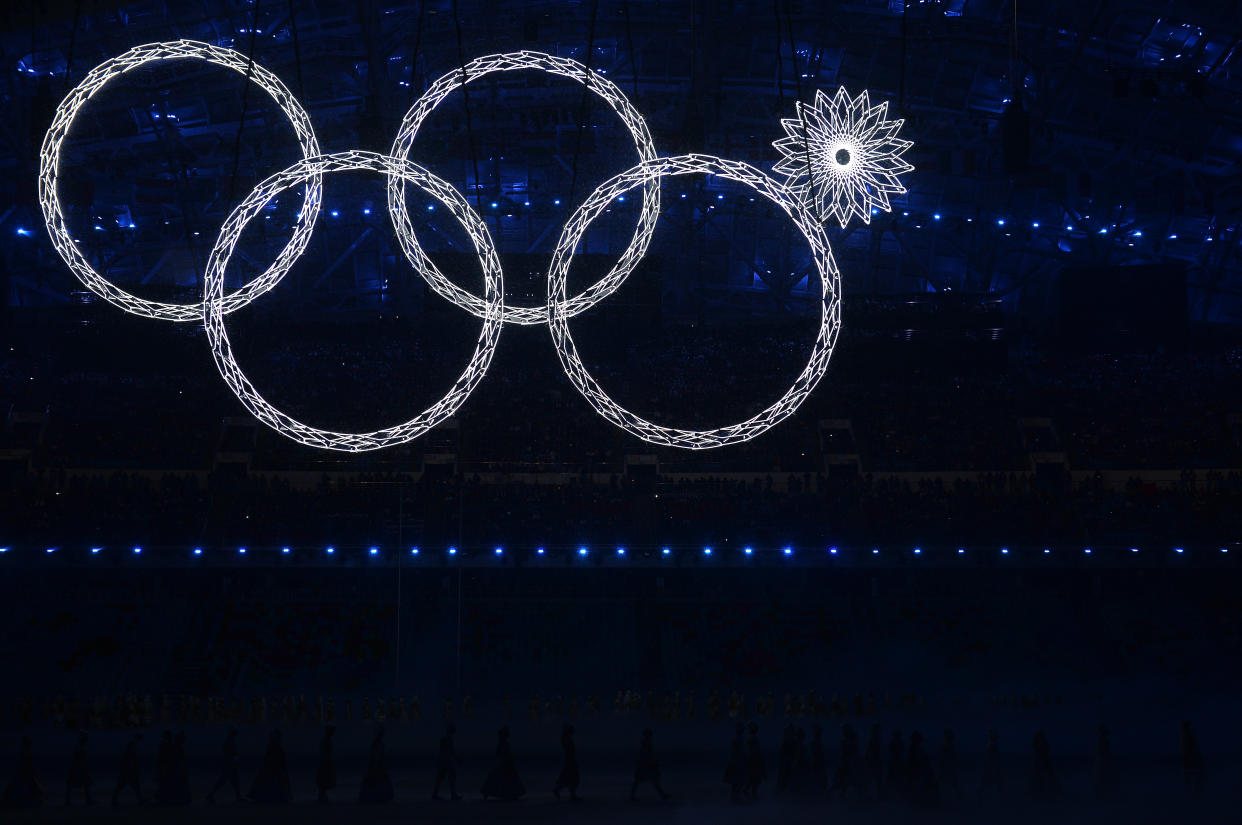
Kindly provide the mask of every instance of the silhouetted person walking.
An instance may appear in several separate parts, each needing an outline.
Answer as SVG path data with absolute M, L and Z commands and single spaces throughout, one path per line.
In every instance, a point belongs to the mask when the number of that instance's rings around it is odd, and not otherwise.
M 878 723 L 873 723 L 872 727 L 863 751 L 860 787 L 863 797 L 872 796 L 877 799 L 880 797 L 883 780 L 883 767 L 881 727 Z
M 328 802 L 328 792 L 336 787 L 336 773 L 333 753 L 335 725 L 327 725 L 320 743 L 318 764 L 316 773 L 317 799 L 320 803 Z
M 558 798 L 561 790 L 566 789 L 570 791 L 571 801 L 580 801 L 577 791 L 580 781 L 580 775 L 574 738 L 575 730 L 572 724 L 564 724 L 561 736 L 562 766 L 553 790 L 554 796 Z
M 1183 720 L 1181 724 L 1180 746 L 1183 774 L 1186 791 L 1192 795 L 1197 795 L 1202 792 L 1204 781 L 1204 767 L 1203 758 L 1198 746 L 1196 737 L 1189 721 Z
M 766 778 L 766 763 L 757 736 L 758 727 L 756 721 L 749 722 L 747 744 L 746 767 L 746 782 L 743 795 L 753 801 L 757 799 L 758 788 Z
M 378 726 L 372 741 L 368 763 L 359 791 L 359 802 L 366 804 L 378 804 L 391 802 L 395 796 L 394 788 L 388 771 L 384 741 L 385 731 L 382 726 Z
M 990 729 L 983 759 L 981 793 L 984 797 L 993 798 L 999 796 L 1003 788 L 1003 774 L 1000 764 L 999 739 L 996 729 Z
M 456 792 L 456 756 L 454 740 L 455 732 L 455 725 L 449 724 L 439 742 L 437 758 L 436 774 L 431 799 L 440 800 L 439 791 L 442 783 L 447 781 L 451 801 L 460 801 L 462 797 Z
M 499 729 L 496 753 L 496 763 L 486 777 L 482 787 L 482 795 L 485 800 L 491 798 L 507 801 L 519 800 L 525 793 L 525 787 L 517 771 L 510 745 L 510 729 L 506 726 Z
M 952 730 L 944 729 L 938 764 L 937 776 L 939 787 L 939 797 L 949 802 L 956 802 L 960 800 L 962 795 L 959 777 L 955 740 L 955 736 Z
M 830 794 L 835 791 L 840 793 L 842 799 L 846 798 L 851 790 L 856 788 L 861 790 L 861 783 L 859 775 L 859 752 L 857 736 L 850 725 L 841 725 L 842 736 L 840 747 L 839 760 L 832 785 L 829 790 Z
M 827 772 L 826 751 L 822 736 L 822 729 L 820 725 L 814 725 L 812 739 L 810 746 L 810 768 L 811 776 L 809 789 L 817 794 L 823 792 L 827 786 Z
M 916 731 L 911 734 L 906 771 L 906 786 L 908 799 L 917 806 L 926 807 L 933 807 L 938 800 L 938 791 L 936 779 L 931 763 L 923 748 L 923 738 L 921 732 Z
M 271 732 L 260 770 L 252 783 L 248 799 L 257 804 L 274 805 L 287 804 L 291 798 L 291 784 L 287 766 L 287 762 L 282 742 L 282 733 L 278 728 Z
M 637 800 L 636 792 L 640 784 L 650 782 L 663 800 L 668 800 L 671 796 L 662 788 L 660 767 L 654 753 L 653 738 L 653 731 L 647 727 L 642 733 L 633 782 L 631 788 L 631 800 Z
M 1059 789 L 1059 784 L 1053 767 L 1050 746 L 1044 733 L 1040 731 L 1035 734 L 1032 745 L 1033 760 L 1030 784 L 1031 796 L 1038 800 L 1050 800 L 1057 796 Z
M 1107 727 L 1102 725 L 1098 728 L 1095 771 L 1095 787 L 1097 797 L 1101 799 L 1110 799 L 1114 797 L 1119 783 L 1119 778 L 1111 747 L 1110 733 Z
M 171 804 L 175 805 L 186 806 L 191 804 L 192 798 L 189 781 L 188 761 L 186 751 L 186 735 L 183 731 L 179 731 L 173 736 L 171 752 Z
M 888 773 L 882 789 L 883 795 L 888 798 L 901 798 L 905 793 L 907 777 L 906 778 L 907 758 L 905 745 L 900 731 L 894 731 L 890 739 L 888 751 Z
M 237 740 L 238 732 L 236 728 L 232 728 L 227 734 L 222 747 L 220 760 L 218 777 L 207 797 L 209 804 L 214 803 L 216 794 L 227 784 L 232 787 L 237 802 L 241 800 L 237 754 Z M 171 736 L 166 733 L 165 738 L 169 740 L 169 747 L 171 747 Z M 161 751 L 165 747 L 161 743 Z
M 88 738 L 86 733 L 81 733 L 78 738 L 77 744 L 71 755 L 69 768 L 66 780 L 66 785 L 64 801 L 65 806 L 69 806 L 71 802 L 71 794 L 74 789 L 82 789 L 87 806 L 93 804 L 87 747 Z
M 730 754 L 723 779 L 730 787 L 732 801 L 737 802 L 741 800 L 743 791 L 747 784 L 746 757 L 745 726 L 744 722 L 738 721 L 735 726 L 735 733 L 730 746 Z
M 121 791 L 127 789 L 132 790 L 136 801 L 141 804 L 145 801 L 142 795 L 140 787 L 140 773 L 139 750 L 143 738 L 141 733 L 135 733 L 125 747 L 121 758 L 117 782 L 112 797 L 112 803 L 114 807 L 119 805 Z
M 32 738 L 24 735 L 21 740 L 13 773 L 0 798 L 0 807 L 11 809 L 34 808 L 42 804 L 43 792 L 35 776 L 32 749 Z

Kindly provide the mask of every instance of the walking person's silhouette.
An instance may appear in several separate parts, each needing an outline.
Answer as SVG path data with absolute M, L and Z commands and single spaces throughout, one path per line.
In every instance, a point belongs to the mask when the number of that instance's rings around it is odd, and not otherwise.
M 249 795 L 251 801 L 259 804 L 282 805 L 291 801 L 291 784 L 280 729 L 274 729 L 269 736 L 269 740 L 260 770 L 253 781 Z
M 317 800 L 321 803 L 329 802 L 328 792 L 336 787 L 337 782 L 334 758 L 333 754 L 334 744 L 335 725 L 330 724 L 325 727 L 323 736 L 320 743 L 318 763 L 316 772 Z
M 232 789 L 237 802 L 241 800 L 238 764 L 237 757 L 237 740 L 238 732 L 237 728 L 231 728 L 226 735 L 221 751 L 217 780 L 206 797 L 209 804 L 214 803 L 216 794 L 228 784 Z M 168 742 L 168 747 L 171 748 L 171 735 L 166 732 L 165 737 Z M 161 752 L 166 746 L 161 743 Z
M 569 790 L 572 801 L 579 801 L 580 798 L 577 793 L 580 781 L 580 775 L 574 738 L 575 728 L 570 724 L 564 724 L 561 736 L 562 766 L 553 790 L 554 796 L 558 798 L 562 789 Z
M 431 800 L 440 800 L 439 791 L 442 783 L 447 782 L 451 801 L 460 801 L 462 797 L 456 791 L 456 754 L 454 741 L 455 729 L 454 724 L 448 724 L 439 742 L 436 771 Z
M 672 797 L 662 787 L 660 766 L 654 754 L 653 737 L 653 730 L 648 728 L 643 730 L 630 795 L 632 801 L 637 799 L 637 790 L 640 784 L 651 783 L 664 801 Z
M 731 799 L 735 802 L 741 801 L 743 790 L 747 784 L 745 729 L 745 724 L 739 720 L 735 727 L 735 733 L 730 745 L 730 754 L 724 777 L 726 784 L 730 785 Z
M 12 776 L 0 796 L 0 807 L 8 809 L 25 809 L 37 807 L 43 803 L 43 791 L 35 775 L 33 760 L 33 745 L 31 737 L 27 735 L 22 737 Z
M 518 773 L 510 745 L 510 731 L 507 725 L 499 729 L 496 753 L 496 762 L 484 781 L 482 788 L 482 795 L 484 799 L 492 798 L 507 801 L 519 800 L 525 793 L 525 787 Z
M 114 807 L 119 805 L 121 791 L 131 789 L 137 802 L 141 804 L 146 801 L 142 795 L 140 785 L 140 766 L 139 749 L 143 737 L 141 733 L 135 733 L 124 748 L 120 763 L 117 782 L 112 797 L 112 803 Z
M 368 765 L 361 784 L 359 794 L 359 803 L 376 804 L 392 802 L 396 794 L 388 770 L 384 740 L 385 730 L 383 726 L 377 726 L 370 749 Z
M 87 748 L 88 738 L 85 732 L 79 734 L 77 743 L 71 755 L 69 769 L 67 774 L 64 801 L 66 807 L 71 804 L 71 795 L 73 790 L 79 789 L 83 791 L 86 805 L 94 805 L 91 793 L 91 781 Z
M 753 801 L 756 800 L 759 787 L 767 777 L 765 760 L 757 737 L 758 727 L 757 722 L 751 721 L 748 727 L 748 732 L 746 762 L 746 782 L 742 795 Z

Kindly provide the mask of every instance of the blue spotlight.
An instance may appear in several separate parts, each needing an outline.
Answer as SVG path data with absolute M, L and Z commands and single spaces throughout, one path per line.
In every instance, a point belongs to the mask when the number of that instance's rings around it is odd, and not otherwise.
M 418 556 L 420 551 L 418 547 L 416 546 L 411 548 L 411 555 L 414 556 Z
M 1045 548 L 1044 547 L 1043 552 L 1045 555 L 1050 554 L 1050 550 L 1049 548 Z
M 0 553 L 7 553 L 10 549 L 7 547 L 0 547 Z
M 725 196 L 722 194 L 718 194 L 717 196 L 717 200 L 723 200 Z
M 1091 548 L 1084 548 L 1084 554 L 1089 555 L 1093 552 Z
M 672 553 L 669 547 L 663 547 L 662 550 L 662 555 L 664 556 L 668 556 Z
M 753 555 L 753 549 L 750 545 L 743 548 L 744 554 L 748 556 Z
M 201 548 L 199 547 L 194 547 L 192 553 L 193 551 L 193 555 L 197 556 L 201 556 L 203 552 Z
M 712 547 L 706 545 L 703 549 L 704 556 L 712 556 Z
M 428 212 L 436 211 L 435 210 L 435 205 L 433 204 L 428 204 L 426 208 Z
M 938 213 L 936 213 L 932 215 L 933 219 L 933 220 L 937 221 L 941 220 L 941 215 Z
M 494 552 L 496 556 L 500 556 L 503 555 L 503 548 L 499 546 L 498 546 L 494 548 Z
M 1139 552 L 1139 548 L 1135 547 L 1131 547 L 1129 551 L 1133 554 L 1137 554 Z
M 286 554 L 287 555 L 291 553 L 291 548 L 287 546 L 286 546 L 281 549 L 282 554 Z
M 787 546 L 783 548 L 783 554 L 786 556 L 791 556 L 793 551 L 791 546 Z
M 916 555 L 921 555 L 921 551 L 922 552 L 920 547 L 915 547 L 912 552 Z
M 369 555 L 374 556 L 378 555 L 378 548 L 373 546 L 369 548 Z
M 957 553 L 962 556 L 965 552 L 964 548 L 957 548 Z
M 1222 554 L 1226 554 L 1229 552 L 1228 548 L 1223 547 L 1219 549 Z
M 1037 229 L 1041 227 L 1040 226 L 1039 222 L 1033 222 L 1031 227 Z
M 244 547 L 239 547 L 238 550 L 238 554 L 240 555 L 244 555 L 247 553 L 247 549 Z
M 134 546 L 132 549 L 133 554 L 138 555 L 142 554 L 142 547 L 138 546 Z
M 625 200 L 625 195 L 619 195 L 616 199 L 620 202 L 624 202 Z
M 457 548 L 454 546 L 450 546 L 448 549 L 448 553 L 451 557 L 457 555 Z
M 1176 547 L 1178 548 L 1175 548 L 1175 552 L 1179 554 L 1183 554 L 1184 552 L 1184 548 L 1180 547 Z
M 625 547 L 617 547 L 616 552 L 618 557 L 623 557 L 626 555 L 626 551 Z
M 102 548 L 98 547 L 92 547 L 91 546 L 90 551 L 92 555 L 96 555 L 100 552 Z
M 560 199 L 554 199 L 553 204 L 559 206 L 561 203 Z
M 333 555 L 335 552 L 335 547 L 333 546 L 328 546 L 326 549 L 326 553 L 329 555 Z
M 687 194 L 685 193 L 681 193 L 680 196 L 680 198 L 685 199 L 687 196 Z
M 56 552 L 57 548 L 55 547 L 50 547 L 46 548 L 46 554 L 52 554 Z
M 371 209 L 368 207 L 369 208 L 364 208 L 362 211 L 364 215 L 368 215 L 368 217 L 371 213 Z
M 545 554 L 545 548 L 541 546 L 537 548 L 536 553 L 541 556 Z
M 871 551 L 873 555 L 878 555 L 880 551 L 879 550 L 878 548 L 872 548 L 872 551 Z
M 829 549 L 830 554 L 835 555 L 839 554 L 838 553 L 838 548 L 835 546 L 831 546 Z
M 340 216 L 339 215 L 339 211 L 337 210 L 332 210 L 330 213 L 331 217 L 335 218 Z
M 1004 226 L 1006 222 L 1004 218 L 998 218 L 996 222 L 998 226 Z
M 578 549 L 578 555 L 581 557 L 585 557 L 588 553 L 588 549 L 584 546 L 580 546 Z
M 494 209 L 498 208 L 498 202 L 491 202 L 490 206 Z
M 1005 547 L 1001 548 L 1001 552 L 1004 556 L 1009 554 L 1009 549 Z

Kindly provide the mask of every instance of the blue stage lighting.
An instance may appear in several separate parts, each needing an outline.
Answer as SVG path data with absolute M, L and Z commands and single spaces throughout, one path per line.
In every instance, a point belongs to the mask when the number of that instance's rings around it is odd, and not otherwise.
M 195 547 L 192 552 L 193 552 L 193 555 L 197 556 L 201 556 L 203 552 L 201 548 L 197 547 Z
M 718 194 L 717 196 L 717 200 L 723 200 L 725 196 L 722 194 Z
M 957 553 L 962 556 L 965 552 L 964 548 L 957 548 Z
M 16 233 L 20 236 L 27 237 L 31 235 L 31 231 L 23 227 L 19 227 L 16 229 Z
M 703 548 L 703 554 L 706 556 L 712 556 L 712 547 L 707 546 Z
M 545 553 L 545 548 L 541 546 L 539 547 L 538 547 L 536 551 L 538 555 L 544 555 Z
M 411 549 L 411 555 L 414 556 L 418 556 L 420 551 L 418 547 L 414 547 L 412 548 Z
M 1004 547 L 1002 548 L 1001 549 L 1001 553 L 1005 555 L 1009 555 L 1009 549 Z
M 240 555 L 244 555 L 247 553 L 247 549 L 244 547 L 239 547 L 238 550 L 238 554 Z
M 830 554 L 835 555 L 838 553 L 838 548 L 835 546 L 831 546 L 829 549 Z
M 873 555 L 878 555 L 880 551 L 879 550 L 878 548 L 873 548 L 871 552 L 872 552 Z
M 370 547 L 369 550 L 369 555 L 374 556 L 378 555 L 378 548 L 376 547 Z
M 753 554 L 753 547 L 747 546 L 742 549 L 745 555 L 749 556 Z
M 785 556 L 791 556 L 793 551 L 791 546 L 787 546 L 783 548 L 783 552 Z
M 1050 554 L 1050 549 L 1048 548 L 1044 548 L 1043 551 L 1044 554 Z
M 496 556 L 500 556 L 503 555 L 503 548 L 499 546 L 498 546 L 494 548 L 494 552 Z
M 1091 548 L 1084 548 L 1084 554 L 1090 555 L 1092 552 Z
M 96 555 L 100 552 L 102 548 L 98 547 L 92 547 L 91 546 L 90 551 L 92 555 Z
M 1137 554 L 1139 552 L 1139 548 L 1135 547 L 1131 547 L 1129 551 L 1133 554 Z
M 626 551 L 625 547 L 617 547 L 616 552 L 618 557 L 623 557 L 626 555 Z
M 335 547 L 333 546 L 328 546 L 326 549 L 326 554 L 331 555 L 335 553 Z
M 1184 548 L 1178 547 L 1176 549 L 1175 547 L 1175 552 L 1179 554 L 1183 554 L 1184 552 Z
M 427 207 L 427 211 L 431 212 L 436 210 L 435 209 L 435 205 L 433 204 L 428 204 Z
M 580 546 L 578 549 L 578 555 L 584 557 L 588 554 L 588 549 L 584 546 Z
M 330 213 L 331 217 L 335 217 L 333 218 L 339 217 L 339 211 L 337 210 L 332 210 Z
M 553 204 L 559 206 L 561 203 L 560 199 L 554 199 Z
M 936 213 L 932 215 L 933 219 L 933 220 L 937 221 L 941 220 L 941 215 L 938 213 Z
M 671 555 L 671 551 L 669 547 L 663 547 L 662 550 L 662 555 L 667 556 Z
M 1219 549 L 1222 554 L 1226 554 L 1229 552 L 1227 548 L 1223 547 Z
M 915 547 L 912 552 L 916 555 L 921 555 L 921 551 L 922 552 L 920 547 Z
M 55 547 L 50 547 L 46 548 L 46 554 L 52 554 L 56 552 L 57 548 Z
M 998 226 L 1004 226 L 1006 222 L 1004 218 L 998 218 L 996 222 Z
M 369 208 L 364 208 L 362 211 L 364 215 L 370 215 L 371 213 L 371 209 Z
M 457 553 L 457 548 L 454 546 L 450 546 L 448 549 L 448 554 L 451 556 L 455 556 Z
M 132 550 L 133 554 L 138 555 L 142 554 L 142 549 L 140 546 L 136 546 L 132 548 Z
M 10 549 L 7 547 L 0 547 L 0 553 L 7 553 Z
M 619 195 L 616 199 L 620 202 L 624 202 L 625 200 L 625 196 L 623 195 Z
M 282 548 L 282 554 L 290 554 L 291 552 L 291 548 L 287 546 L 283 547 Z
M 1037 222 L 1033 222 L 1031 227 L 1036 229 L 1040 228 L 1040 224 Z

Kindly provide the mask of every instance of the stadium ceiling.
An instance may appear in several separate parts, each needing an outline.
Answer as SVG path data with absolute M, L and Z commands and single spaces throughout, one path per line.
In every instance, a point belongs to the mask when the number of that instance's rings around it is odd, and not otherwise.
M 55 104 L 90 68 L 138 43 L 188 38 L 247 51 L 299 93 L 327 149 L 383 148 L 418 89 L 474 56 L 527 49 L 587 60 L 626 90 L 649 121 L 660 152 L 704 151 L 771 166 L 781 117 L 817 89 L 866 89 L 907 119 L 906 136 L 916 140 L 909 197 L 873 225 L 844 232 L 834 243 L 848 292 L 891 293 L 944 290 L 994 293 L 1038 310 L 1050 300 L 1049 277 L 1065 265 L 1182 261 L 1189 267 L 1194 320 L 1242 322 L 1242 226 L 1242 78 L 1238 58 L 1242 11 L 1209 0 L 1048 2 L 993 0 L 860 0 L 856 2 L 663 0 L 352 2 L 100 2 L 54 0 L 9 6 L 0 16 L 5 117 L 0 125 L 0 233 L 39 226 L 35 186 L 38 148 Z M 150 157 L 141 140 L 162 141 L 163 152 L 183 154 L 203 178 L 271 172 L 251 146 L 237 153 L 238 122 L 246 108 L 244 85 L 204 83 L 179 99 L 189 115 L 171 128 L 119 96 L 101 101 L 82 149 L 120 174 L 142 178 Z M 38 236 L 6 253 L 7 268 L 24 302 L 64 299 L 76 288 L 56 267 L 48 245 Z M 155 263 L 188 233 L 175 221 L 126 242 L 152 250 L 121 277 L 137 281 L 171 277 Z M 518 129 L 508 143 L 517 158 L 529 147 Z M 1005 115 L 1020 98 L 1023 116 Z

